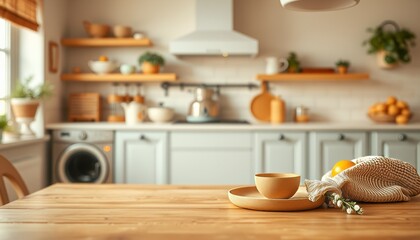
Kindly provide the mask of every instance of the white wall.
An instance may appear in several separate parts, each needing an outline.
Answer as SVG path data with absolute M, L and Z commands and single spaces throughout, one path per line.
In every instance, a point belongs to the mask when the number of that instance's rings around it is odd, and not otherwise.
M 215 57 L 190 57 L 176 58 L 167 52 L 169 41 L 194 30 L 194 0 L 72 0 L 67 2 L 66 12 L 67 16 L 64 37 L 86 37 L 82 24 L 83 20 L 113 25 L 120 24 L 130 25 L 136 30 L 144 31 L 154 42 L 154 48 L 102 48 L 94 49 L 78 48 L 66 49 L 65 72 L 76 66 L 81 66 L 83 71 L 88 71 L 87 61 L 104 54 L 121 63 L 135 64 L 139 55 L 145 51 L 151 50 L 163 54 L 168 62 L 165 71 L 177 73 L 181 82 L 229 83 L 258 83 L 255 79 L 256 75 L 264 72 L 264 57 L 273 55 L 286 57 L 290 51 L 296 51 L 304 67 L 333 67 L 338 58 L 351 60 L 351 71 L 370 73 L 371 79 L 367 81 L 333 82 L 288 82 L 271 84 L 272 92 L 283 96 L 289 109 L 301 104 L 308 106 L 315 119 L 336 121 L 367 120 L 366 113 L 368 108 L 373 102 L 385 100 L 388 95 L 394 95 L 409 102 L 415 113 L 415 118 L 420 119 L 420 96 L 417 92 L 420 87 L 420 46 L 412 50 L 412 62 L 392 71 L 379 69 L 376 65 L 374 56 L 366 54 L 366 48 L 361 45 L 369 36 L 365 29 L 379 25 L 384 20 L 391 18 L 420 37 L 419 16 L 420 1 L 412 0 L 364 0 L 356 7 L 340 11 L 312 13 L 287 11 L 281 8 L 278 0 L 234 0 L 234 28 L 260 40 L 260 53 L 257 58 L 241 57 L 234 57 L 226 59 Z M 238 117 L 253 120 L 248 108 L 252 97 L 258 94 L 260 90 L 230 89 L 222 91 L 222 116 L 228 118 Z M 158 84 L 146 84 L 144 88 L 148 105 L 152 106 L 162 100 L 169 106 L 175 107 L 178 113 L 185 115 L 193 96 L 177 89 L 171 89 L 169 97 L 165 97 Z M 89 91 L 102 93 L 104 97 L 113 91 L 111 84 L 75 83 L 64 83 L 65 89 L 64 94 Z M 47 6 L 56 1 L 48 0 Z M 105 112 L 108 106 L 104 105 Z

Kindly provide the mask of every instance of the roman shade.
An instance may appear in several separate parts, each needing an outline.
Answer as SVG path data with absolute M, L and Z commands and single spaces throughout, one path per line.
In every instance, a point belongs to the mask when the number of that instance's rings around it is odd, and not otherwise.
M 36 18 L 37 3 L 36 0 L 0 0 L 0 17 L 8 20 L 20 26 L 28 28 L 32 30 L 37 31 L 39 25 L 38 24 Z

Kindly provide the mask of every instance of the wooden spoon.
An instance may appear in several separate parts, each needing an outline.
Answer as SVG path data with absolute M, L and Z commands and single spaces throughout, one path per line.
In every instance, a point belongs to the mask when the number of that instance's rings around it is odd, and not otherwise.
M 250 105 L 250 110 L 253 116 L 257 119 L 261 121 L 270 122 L 270 112 L 271 114 L 270 108 L 271 100 L 275 97 L 269 93 L 267 89 L 267 82 L 262 82 L 261 87 L 262 92 L 258 95 L 253 98 Z

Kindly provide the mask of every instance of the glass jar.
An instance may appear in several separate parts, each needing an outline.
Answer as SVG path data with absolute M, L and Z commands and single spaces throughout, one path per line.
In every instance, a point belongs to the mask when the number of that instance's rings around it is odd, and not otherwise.
M 308 122 L 309 120 L 309 109 L 307 107 L 301 106 L 299 106 L 295 108 L 294 121 L 298 123 Z
M 124 110 L 122 106 L 121 105 L 122 102 L 124 102 L 124 97 L 116 94 L 110 94 L 107 99 L 110 108 L 110 112 L 108 116 L 108 122 L 124 122 L 125 120 Z

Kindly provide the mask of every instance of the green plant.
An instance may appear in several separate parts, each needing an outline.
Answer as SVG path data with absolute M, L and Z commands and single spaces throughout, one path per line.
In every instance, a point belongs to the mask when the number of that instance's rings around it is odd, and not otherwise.
M 379 52 L 383 50 L 386 52 L 385 58 L 385 62 L 389 64 L 393 64 L 399 62 L 405 63 L 409 63 L 411 59 L 409 52 L 409 47 L 415 46 L 415 34 L 410 31 L 406 29 L 400 29 L 398 25 L 393 21 L 388 20 L 383 22 L 382 24 L 375 28 L 369 28 L 367 31 L 373 34 L 371 37 L 363 42 L 363 45 L 369 45 L 368 53 L 370 54 Z M 393 31 L 383 29 L 388 25 L 395 27 Z
M 336 65 L 337 67 L 342 66 L 348 68 L 350 66 L 350 62 L 346 60 L 338 60 L 336 63 Z
M 160 55 L 156 53 L 150 52 L 146 52 L 140 56 L 138 60 L 141 65 L 144 62 L 148 62 L 152 64 L 153 65 L 158 65 L 163 66 L 165 62 L 164 58 Z
M 11 98 L 22 98 L 39 99 L 47 97 L 52 95 L 53 89 L 51 84 L 47 83 L 41 84 L 37 86 L 33 87 L 29 86 L 34 76 L 30 76 L 22 82 L 19 82 L 13 91 L 12 90 Z
M 289 66 L 288 67 L 288 72 L 299 72 L 301 71 L 300 67 L 300 63 L 295 52 L 290 52 L 290 53 L 287 59 L 288 61 Z
M 8 121 L 6 115 L 0 115 L 0 130 L 4 130 L 7 126 L 8 125 Z

